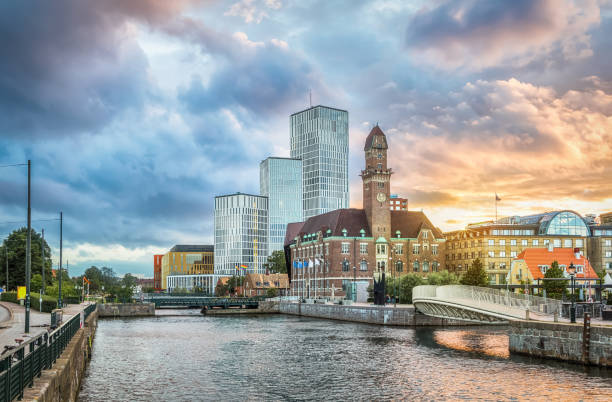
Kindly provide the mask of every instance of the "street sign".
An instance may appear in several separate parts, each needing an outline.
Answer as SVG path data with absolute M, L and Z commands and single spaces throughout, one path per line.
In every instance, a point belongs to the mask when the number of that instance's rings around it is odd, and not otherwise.
M 26 287 L 24 286 L 18 286 L 17 291 L 17 299 L 20 300 L 24 300 L 26 296 Z

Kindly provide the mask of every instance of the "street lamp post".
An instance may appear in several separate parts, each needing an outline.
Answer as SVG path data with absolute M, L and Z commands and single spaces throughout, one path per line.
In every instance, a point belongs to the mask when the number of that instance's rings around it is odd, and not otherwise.
M 27 165 L 28 166 L 27 203 L 27 229 L 26 252 L 26 286 L 25 309 L 25 327 L 24 332 L 29 334 L 30 324 L 30 290 L 31 268 L 31 162 L 29 159 Z
M 570 265 L 568 268 L 568 272 L 570 276 L 571 284 L 571 291 L 572 289 L 571 296 L 570 318 L 570 323 L 576 323 L 576 309 L 574 297 L 575 272 L 575 268 L 572 262 Z
M 356 265 L 353 266 L 354 276 L 353 280 L 352 297 L 353 301 L 356 302 Z

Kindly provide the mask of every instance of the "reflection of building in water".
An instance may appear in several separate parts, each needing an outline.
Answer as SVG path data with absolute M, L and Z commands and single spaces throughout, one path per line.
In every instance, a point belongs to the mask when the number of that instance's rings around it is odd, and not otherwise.
M 484 354 L 489 356 L 509 358 L 509 342 L 507 334 L 503 330 L 487 332 L 486 333 L 479 330 L 435 330 L 433 336 L 435 343 L 441 346 L 451 349 L 474 353 Z

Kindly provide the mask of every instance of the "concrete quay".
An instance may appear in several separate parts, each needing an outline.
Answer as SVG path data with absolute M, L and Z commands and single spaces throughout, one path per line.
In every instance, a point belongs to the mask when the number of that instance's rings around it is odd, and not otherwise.
M 445 319 L 424 315 L 418 312 L 413 305 L 383 306 L 378 306 L 362 303 L 354 303 L 350 305 L 343 305 L 316 303 L 279 302 L 279 312 L 285 314 L 345 321 L 382 325 L 415 327 L 420 326 L 452 326 L 483 325 L 481 324 L 455 320 Z
M 104 303 L 102 304 L 98 304 L 97 310 L 100 318 L 113 317 L 113 318 L 120 317 L 134 317 L 155 316 L 155 305 L 152 303 Z

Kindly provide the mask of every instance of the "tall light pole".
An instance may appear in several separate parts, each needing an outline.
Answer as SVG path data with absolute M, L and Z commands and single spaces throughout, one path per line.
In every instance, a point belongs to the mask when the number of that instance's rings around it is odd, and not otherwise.
M 45 256 L 44 243 L 45 245 L 44 236 L 44 227 L 42 230 L 41 248 L 42 262 L 42 283 L 40 292 L 41 298 L 40 296 L 41 303 L 41 307 L 42 305 L 42 295 L 44 294 L 45 288 Z
M 27 203 L 27 231 L 26 254 L 26 287 L 25 310 L 25 327 L 24 332 L 29 334 L 30 320 L 30 289 L 31 267 L 31 161 L 28 160 L 28 181 L 27 188 L 28 186 Z
M 568 268 L 568 272 L 570 276 L 571 282 L 571 290 L 572 288 L 571 297 L 570 318 L 570 322 L 572 323 L 576 323 L 576 310 L 574 296 L 575 272 L 575 268 L 572 262 Z
M 62 308 L 63 307 L 62 300 L 62 251 L 63 243 L 62 245 L 63 239 L 63 212 L 60 211 L 60 249 L 59 266 L 59 270 L 58 274 L 59 274 L 58 297 L 58 308 Z

